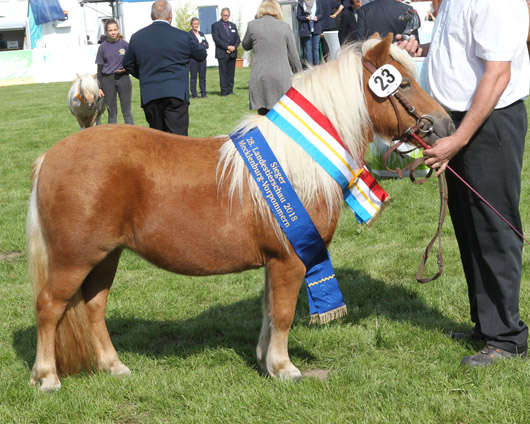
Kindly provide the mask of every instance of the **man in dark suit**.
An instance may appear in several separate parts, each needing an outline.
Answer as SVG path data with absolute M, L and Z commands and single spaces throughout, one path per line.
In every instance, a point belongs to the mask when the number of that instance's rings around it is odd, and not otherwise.
M 237 55 L 237 48 L 240 43 L 240 39 L 236 25 L 228 20 L 230 16 L 230 9 L 225 7 L 221 12 L 221 19 L 213 24 L 211 29 L 212 35 L 216 48 L 215 56 L 218 60 L 219 66 L 219 72 L 221 95 L 225 96 L 229 94 L 233 94 L 235 66 Z
M 152 4 L 151 15 L 153 23 L 132 35 L 129 45 L 122 62 L 123 66 L 130 74 L 139 79 L 141 94 L 141 104 L 150 127 L 175 134 L 188 135 L 189 115 L 188 111 L 189 99 L 189 64 L 191 58 L 200 61 L 204 60 L 207 54 L 204 46 L 194 41 L 189 33 L 178 29 L 171 26 L 172 18 L 172 7 L 166 0 L 159 0 Z
M 384 38 L 388 33 L 399 34 L 403 34 L 407 26 L 408 20 L 403 20 L 399 17 L 411 16 L 415 13 L 412 7 L 403 3 L 398 0 L 374 0 L 360 7 L 358 14 L 358 29 L 354 32 L 353 37 L 356 40 L 363 40 L 368 38 L 377 32 Z M 417 28 L 412 34 L 419 40 Z M 410 14 L 404 15 L 407 11 Z

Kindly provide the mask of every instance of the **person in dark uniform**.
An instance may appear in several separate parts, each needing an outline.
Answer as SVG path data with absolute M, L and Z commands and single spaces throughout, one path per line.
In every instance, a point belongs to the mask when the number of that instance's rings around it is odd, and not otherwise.
M 330 31 L 336 31 L 337 29 L 335 21 L 332 15 L 332 11 L 337 9 L 341 4 L 338 0 L 320 0 L 320 2 L 322 13 L 321 27 L 324 35 L 325 34 Z M 324 58 L 328 57 L 330 53 L 330 48 L 325 37 L 322 37 L 321 41 L 322 43 L 322 54 Z
M 408 12 L 412 17 L 415 13 L 413 8 L 400 1 L 394 0 L 374 0 L 360 7 L 358 14 L 358 28 L 353 34 L 353 40 L 364 40 L 378 32 L 383 39 L 388 33 L 399 34 L 404 34 L 407 27 L 408 21 L 399 18 Z M 411 33 L 419 40 L 417 29 Z
M 151 15 L 153 23 L 132 35 L 129 45 L 122 62 L 124 68 L 140 81 L 141 102 L 147 121 L 152 128 L 175 134 L 188 135 L 189 115 L 188 111 L 189 99 L 189 63 L 191 58 L 200 61 L 205 60 L 207 55 L 205 47 L 194 41 L 189 33 L 178 29 L 171 26 L 172 18 L 172 6 L 166 0 L 159 0 L 152 4 Z
M 201 61 L 197 61 L 191 57 L 190 64 L 190 89 L 192 98 L 198 98 L 196 83 L 197 83 L 197 74 L 199 78 L 199 85 L 201 93 L 201 97 L 203 98 L 207 97 L 206 84 L 206 73 L 207 67 L 206 60 Z M 194 40 L 203 45 L 207 49 L 209 48 L 209 44 L 203 32 L 199 31 L 200 21 L 196 16 L 191 19 L 191 26 L 192 28 L 189 32 Z
M 219 72 L 221 95 L 225 96 L 230 94 L 234 94 L 233 90 L 234 84 L 235 66 L 237 55 L 237 48 L 240 43 L 240 39 L 237 27 L 234 23 L 228 21 L 230 14 L 230 9 L 225 7 L 221 12 L 221 19 L 213 24 L 211 30 L 212 35 L 216 48 L 215 56 L 218 60 L 219 66 Z
M 362 4 L 362 0 L 348 0 L 348 7 L 346 7 L 342 13 L 340 23 L 338 35 L 340 46 L 347 42 L 353 40 L 353 35 L 358 28 L 358 16 L 359 10 Z
M 125 124 L 134 124 L 134 121 L 131 110 L 132 90 L 132 85 L 130 77 L 122 65 L 122 60 L 128 47 L 128 43 L 123 38 L 120 33 L 118 22 L 113 19 L 108 19 L 104 24 L 106 39 L 103 43 L 99 45 L 95 62 L 97 65 L 97 77 L 100 87 L 99 96 L 104 97 L 108 112 L 108 124 L 117 123 L 117 96 L 119 96 L 121 109 Z

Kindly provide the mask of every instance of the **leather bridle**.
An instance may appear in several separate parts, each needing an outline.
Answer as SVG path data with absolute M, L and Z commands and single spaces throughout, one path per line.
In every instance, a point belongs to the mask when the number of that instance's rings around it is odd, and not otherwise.
M 99 97 L 98 97 L 98 101 L 92 103 L 88 102 L 85 97 L 84 93 L 81 89 L 81 83 L 79 83 L 78 88 L 78 92 L 76 96 L 76 98 L 82 103 L 80 104 L 86 105 L 89 110 L 92 109 L 93 109 L 97 106 L 97 102 L 99 101 Z
M 388 156 L 405 142 L 413 138 L 425 147 L 426 143 L 417 135 L 420 133 L 424 136 L 434 131 L 434 121 L 431 115 L 420 115 L 415 108 L 408 101 L 398 90 L 386 97 L 391 103 L 397 118 L 399 136 L 392 138 L 398 142 L 393 144 L 386 153 L 384 157 L 385 166 L 391 171 L 397 172 L 400 178 L 402 177 L 402 171 L 406 169 L 410 169 L 410 177 L 413 182 L 421 184 L 432 175 L 432 169 L 430 169 L 426 177 L 420 180 L 416 181 L 414 177 L 414 171 L 418 165 L 424 162 L 425 158 L 421 157 L 413 161 L 403 169 L 390 170 L 387 165 L 387 160 Z M 441 233 L 447 210 L 447 185 L 444 173 L 438 177 L 440 200 L 440 206 L 438 226 L 436 232 L 426 248 L 417 271 L 416 280 L 421 283 L 425 283 L 437 279 L 443 273 L 443 263 Z M 432 278 L 422 278 L 425 265 L 436 239 L 438 239 L 438 271 Z M 399 112 L 398 102 L 403 106 L 408 114 L 416 117 L 416 126 L 405 128 Z M 377 71 L 376 67 L 363 56 L 362 61 L 363 66 L 372 74 Z M 387 63 L 391 63 L 393 59 L 391 57 Z
M 421 133 L 424 135 L 434 132 L 434 121 L 431 115 L 420 115 L 417 111 L 400 92 L 397 90 L 387 97 L 391 103 L 395 112 L 398 123 L 398 130 L 399 136 L 392 139 L 403 142 L 409 139 L 412 133 L 416 134 Z M 397 100 L 403 106 L 408 113 L 416 118 L 416 125 L 413 127 L 408 127 L 405 130 L 399 111 Z M 363 66 L 372 74 L 377 71 L 376 67 L 363 56 L 362 61 Z M 387 63 L 389 64 L 394 60 L 391 58 Z

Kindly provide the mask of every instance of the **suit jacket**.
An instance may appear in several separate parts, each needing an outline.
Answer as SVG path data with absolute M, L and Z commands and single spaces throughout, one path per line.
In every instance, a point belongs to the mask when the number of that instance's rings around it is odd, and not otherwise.
M 299 23 L 299 37 L 309 37 L 313 35 L 318 35 L 322 33 L 321 21 L 323 18 L 322 9 L 319 0 L 315 0 L 316 4 L 316 9 L 315 16 L 317 17 L 317 21 L 314 24 L 314 29 L 312 33 L 310 29 L 310 24 L 305 17 L 307 16 L 303 5 L 303 0 L 298 0 L 297 13 L 297 19 Z
M 202 39 L 202 41 L 200 43 L 192 29 L 189 32 L 195 42 L 202 45 L 207 49 L 209 48 L 209 44 L 203 32 L 199 31 L 199 35 Z M 192 60 L 194 60 L 193 57 Z
M 231 58 L 235 59 L 237 56 L 237 48 L 240 43 L 240 39 L 236 25 L 231 22 L 227 22 L 228 28 L 228 34 L 221 19 L 213 24 L 211 30 L 213 39 L 216 47 L 215 56 L 218 59 L 226 59 Z M 229 45 L 235 46 L 236 50 L 229 54 L 226 51 Z
M 189 102 L 189 66 L 190 58 L 200 61 L 204 60 L 207 54 L 204 46 L 194 41 L 189 33 L 173 27 L 168 23 L 161 21 L 154 21 L 152 24 L 136 32 L 131 38 L 122 62 L 123 66 L 130 74 L 139 79 L 141 92 L 141 102 L 142 106 L 153 100 L 170 97 L 174 97 Z
M 349 6 L 342 11 L 341 18 L 338 35 L 340 45 L 353 40 L 354 34 L 359 28 L 358 22 L 355 17 L 355 13 L 353 7 Z
M 358 23 L 358 27 L 353 36 L 355 40 L 363 40 L 368 38 L 377 32 L 384 38 L 388 33 L 399 34 L 403 33 L 407 25 L 407 21 L 399 20 L 399 17 L 409 10 L 414 10 L 411 6 L 396 0 L 374 0 L 362 6 L 359 10 Z M 412 33 L 418 38 L 418 30 Z

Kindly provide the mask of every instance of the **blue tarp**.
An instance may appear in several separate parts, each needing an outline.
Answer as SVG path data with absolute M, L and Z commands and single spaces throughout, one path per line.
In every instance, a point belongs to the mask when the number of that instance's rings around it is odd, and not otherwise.
M 64 13 L 62 8 L 58 0 L 29 0 L 31 9 L 34 19 L 36 25 L 41 25 L 45 23 L 65 18 Z
M 28 8 L 29 25 L 30 29 L 31 49 L 37 48 L 37 41 L 42 38 L 42 28 L 40 25 L 36 25 L 33 13 L 31 7 Z

